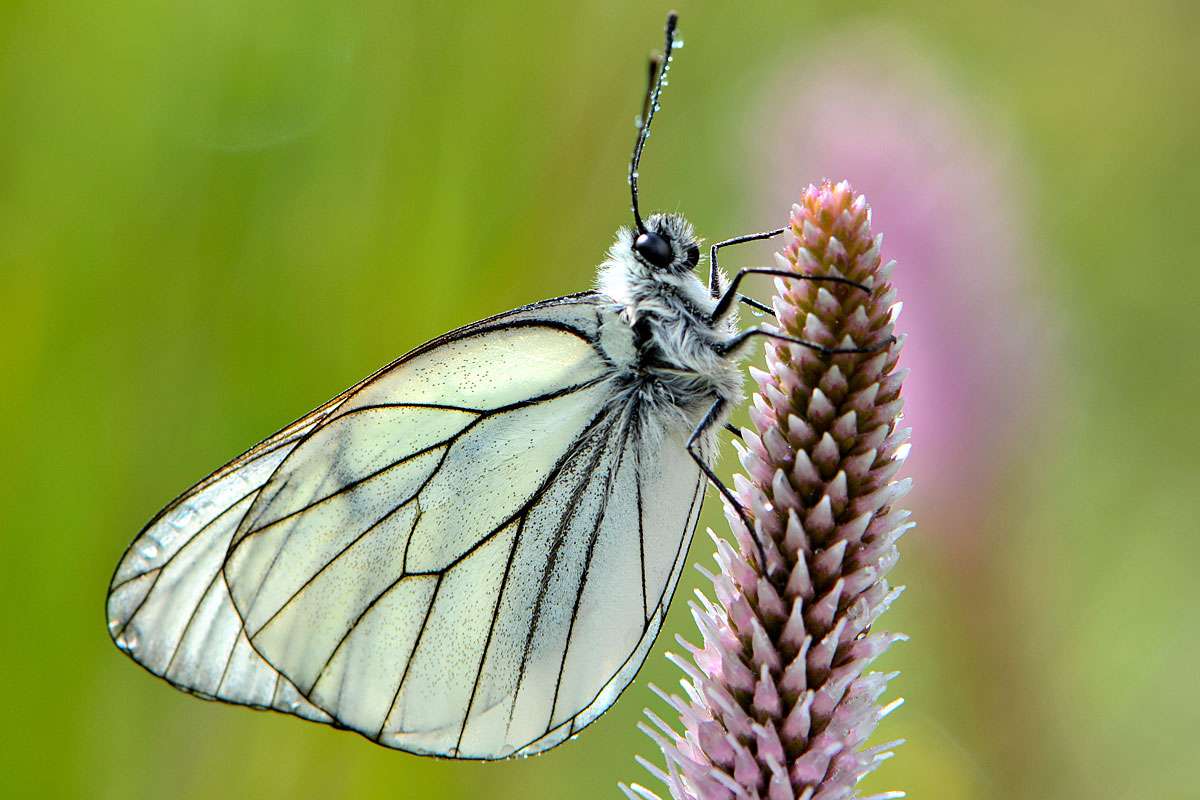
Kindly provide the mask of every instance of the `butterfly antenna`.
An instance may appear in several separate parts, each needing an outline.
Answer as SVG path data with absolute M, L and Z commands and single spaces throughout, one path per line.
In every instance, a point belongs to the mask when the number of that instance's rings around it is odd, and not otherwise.
M 664 54 L 652 56 L 650 61 L 647 88 L 641 115 L 637 119 L 638 134 L 630 163 L 629 182 L 631 189 L 632 209 L 638 233 L 645 233 L 646 229 L 639 210 L 638 170 L 642 154 L 650 132 L 651 123 L 656 112 L 660 106 L 660 99 L 672 59 L 672 51 L 676 44 L 675 37 L 678 15 L 673 11 L 668 14 L 666 24 Z

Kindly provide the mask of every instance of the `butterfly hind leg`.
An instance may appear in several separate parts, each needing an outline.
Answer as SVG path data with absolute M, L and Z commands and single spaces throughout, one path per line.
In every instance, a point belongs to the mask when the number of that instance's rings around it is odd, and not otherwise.
M 708 481 L 739 516 L 756 545 L 760 568 L 766 575 L 767 563 L 766 552 L 759 538 L 752 520 L 745 509 L 732 492 L 717 475 L 700 451 L 698 442 L 722 419 L 729 407 L 729 401 L 722 399 L 716 399 L 690 434 L 686 447 L 687 452 L 703 473 Z M 724 427 L 740 437 L 740 432 L 727 423 L 722 423 Z
M 726 413 L 730 404 L 726 399 L 716 399 L 690 434 L 685 449 L 710 482 L 736 512 L 754 540 L 761 569 L 765 575 L 767 571 L 766 551 L 749 514 L 700 453 L 698 444 L 703 436 L 718 424 L 741 439 L 741 432 L 728 422 L 718 422 Z M 742 332 L 723 344 L 718 350 L 722 355 L 731 355 L 744 346 L 752 337 L 761 336 L 812 349 L 825 357 L 846 354 L 872 354 L 895 343 L 895 336 L 889 336 L 882 342 L 870 347 L 829 348 L 769 329 L 755 328 Z

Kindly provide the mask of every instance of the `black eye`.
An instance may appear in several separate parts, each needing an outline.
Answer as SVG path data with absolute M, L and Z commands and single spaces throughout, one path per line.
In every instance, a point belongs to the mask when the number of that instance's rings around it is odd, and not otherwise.
M 673 259 L 673 251 L 667 239 L 657 234 L 650 232 L 646 232 L 639 235 L 634 242 L 633 248 L 642 259 L 652 266 L 659 268 L 664 268 L 670 265 Z
M 700 255 L 700 251 L 697 245 L 693 244 L 688 248 L 686 261 L 689 267 L 695 267 L 698 263 Z

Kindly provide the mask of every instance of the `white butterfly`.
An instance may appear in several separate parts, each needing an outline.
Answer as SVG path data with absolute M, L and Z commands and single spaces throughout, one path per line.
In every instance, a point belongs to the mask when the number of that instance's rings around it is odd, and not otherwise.
M 491 759 L 536 753 L 565 741 L 602 714 L 633 679 L 660 629 L 695 528 L 715 449 L 715 432 L 742 395 L 742 377 L 733 357 L 751 335 L 762 334 L 832 352 L 765 328 L 738 332 L 733 313 L 742 274 L 780 270 L 745 269 L 728 285 L 715 263 L 718 246 L 779 234 L 779 230 L 714 245 L 708 288 L 693 273 L 700 254 L 692 227 L 678 215 L 639 216 L 636 171 L 670 58 L 652 84 L 630 171 L 636 229 L 622 229 L 599 272 L 599 290 L 536 303 L 459 329 L 412 351 L 222 467 L 166 506 L 135 539 L 116 569 L 108 598 L 109 631 L 119 647 L 153 674 L 202 697 L 276 710 L 348 728 L 391 748 L 458 758 Z M 671 54 L 675 16 L 668 19 L 666 53 Z

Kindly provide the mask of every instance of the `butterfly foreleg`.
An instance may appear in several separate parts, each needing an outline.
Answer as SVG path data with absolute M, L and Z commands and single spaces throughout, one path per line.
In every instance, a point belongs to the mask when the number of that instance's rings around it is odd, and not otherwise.
M 768 239 L 783 233 L 785 229 L 781 228 L 771 231 L 745 235 L 736 237 L 715 243 L 710 247 L 710 263 L 709 290 L 713 298 L 721 297 L 720 277 L 717 254 L 721 248 L 749 242 Z M 725 297 L 729 295 L 731 289 L 734 289 L 738 279 L 736 277 L 729 287 L 725 291 Z M 713 317 L 719 317 L 715 313 Z

